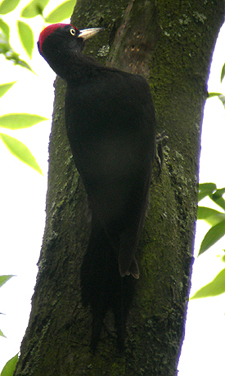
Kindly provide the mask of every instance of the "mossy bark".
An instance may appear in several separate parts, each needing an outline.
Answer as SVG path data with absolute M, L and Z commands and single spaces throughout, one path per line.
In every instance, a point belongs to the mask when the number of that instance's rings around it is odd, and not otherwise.
M 204 103 L 207 96 L 206 86 L 212 54 L 218 32 L 224 18 L 224 0 L 197 0 L 109 1 L 78 0 L 71 22 L 79 28 L 105 26 L 105 31 L 87 44 L 86 53 L 105 63 L 133 73 L 140 73 L 149 80 L 157 114 L 158 133 L 164 131 L 169 138 L 164 149 L 164 161 L 160 176 L 156 163 L 154 168 L 153 179 L 150 190 L 150 205 L 139 245 L 138 256 L 141 274 L 137 285 L 136 294 L 127 324 L 127 342 L 124 356 L 117 356 L 112 318 L 108 315 L 96 356 L 91 355 L 89 351 L 91 320 L 90 312 L 82 307 L 80 297 L 79 274 L 81 263 L 87 245 L 90 228 L 86 196 L 82 183 L 74 166 L 64 126 L 64 104 L 65 84 L 58 78 L 55 85 L 56 89 L 52 131 L 50 140 L 49 181 L 47 197 L 47 217 L 36 287 L 32 302 L 30 321 L 21 348 L 21 354 L 15 375 L 37 376 L 106 375 L 115 376 L 122 375 L 131 376 L 135 375 L 174 376 L 177 372 L 177 364 L 182 344 L 190 282 L 197 202 L 197 189 L 201 126 Z

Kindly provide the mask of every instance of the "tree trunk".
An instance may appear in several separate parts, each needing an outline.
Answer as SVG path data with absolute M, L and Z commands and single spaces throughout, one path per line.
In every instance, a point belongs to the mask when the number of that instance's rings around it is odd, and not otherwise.
M 187 304 L 189 292 L 197 201 L 197 188 L 201 125 L 204 103 L 207 96 L 206 86 L 212 54 L 218 32 L 224 18 L 224 0 L 186 0 L 130 1 L 120 0 L 108 1 L 78 0 L 71 22 L 78 28 L 105 26 L 105 31 L 88 43 L 85 52 L 102 62 L 133 73 L 140 73 L 149 80 L 157 115 L 158 132 L 165 131 L 168 138 L 164 151 L 164 160 L 161 173 L 155 163 L 150 191 L 150 205 L 138 249 L 138 260 L 140 267 L 140 278 L 137 283 L 135 297 L 127 323 L 127 342 L 124 356 L 117 355 L 112 315 L 108 313 L 96 355 L 89 353 L 91 326 L 91 316 L 89 310 L 82 307 L 80 293 L 79 277 L 81 264 L 86 248 L 90 229 L 86 196 L 82 183 L 74 165 L 64 126 L 64 101 L 65 85 L 61 79 L 57 78 L 52 131 L 50 141 L 49 183 L 47 197 L 47 217 L 36 287 L 32 302 L 32 310 L 28 327 L 22 343 L 20 359 L 14 375 L 32 376 L 119 375 L 135 375 L 174 376 L 177 372 L 177 366 L 183 338 Z

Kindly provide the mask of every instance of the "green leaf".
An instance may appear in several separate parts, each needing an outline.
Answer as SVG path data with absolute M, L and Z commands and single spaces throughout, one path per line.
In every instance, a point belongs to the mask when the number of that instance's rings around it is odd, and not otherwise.
M 217 189 L 215 193 L 214 192 L 214 196 L 218 198 L 223 196 L 225 192 L 225 187 L 223 188 Z
M 0 86 L 0 98 L 14 85 L 16 81 L 13 82 L 4 84 L 1 84 Z
M 5 134 L 0 133 L 0 136 L 2 140 L 11 153 L 20 160 L 41 174 L 42 174 L 41 168 L 39 166 L 35 158 L 27 147 L 21 142 L 20 141 Z
M 220 97 L 218 96 L 222 95 L 222 93 L 214 92 L 210 92 L 212 93 L 208 93 L 208 98 L 211 98 L 216 96 Z
M 216 189 L 216 184 L 212 183 L 202 183 L 204 184 L 199 184 L 198 191 L 199 189 L 198 198 L 198 202 L 202 200 L 202 199 L 208 195 L 213 193 Z
M 13 376 L 14 371 L 16 367 L 18 360 L 18 354 L 17 354 L 7 362 L 3 368 L 1 374 L 1 376 Z
M 29 25 L 24 22 L 20 21 L 17 21 L 17 23 L 18 33 L 22 44 L 26 52 L 30 58 L 31 59 L 34 46 L 34 37 L 33 32 Z
M 42 15 L 43 11 L 47 4 L 48 4 L 49 0 L 34 0 L 29 3 L 29 4 L 25 6 L 21 12 L 21 17 L 28 18 L 32 18 L 38 15 Z
M 225 220 L 225 213 L 222 213 L 215 210 L 207 207 L 203 207 L 199 206 L 198 208 L 197 217 L 198 220 L 204 220 L 209 224 L 212 226 L 213 226 L 224 220 Z
M 223 220 L 211 228 L 206 234 L 201 244 L 200 249 L 198 256 L 203 253 L 219 240 L 221 238 L 225 235 L 225 220 Z
M 0 336 L 5 337 L 6 339 L 6 337 L 0 329 Z
M 6 35 L 4 35 L 0 33 L 0 52 L 2 55 L 3 53 L 6 58 L 6 55 L 8 52 L 10 48 L 10 46 L 5 36 Z
M 225 192 L 225 188 L 220 188 L 222 189 L 218 189 L 211 195 L 208 196 L 219 206 L 225 210 L 225 201 L 222 196 Z
M 215 92 L 211 92 L 213 93 L 208 93 L 208 98 L 211 98 L 217 96 L 222 103 L 225 108 L 225 96 L 221 93 Z
M 0 126 L 6 128 L 14 130 L 31 127 L 35 124 L 39 123 L 39 122 L 47 120 L 47 118 L 37 115 L 22 113 L 11 113 L 13 114 L 8 114 L 0 116 Z
M 0 5 L 0 14 L 6 14 L 12 11 L 16 8 L 20 1 L 21 0 L 3 0 Z
M 8 43 L 7 41 L 3 41 L 3 45 L 1 40 L 0 39 L 0 53 L 2 53 L 4 54 L 6 59 L 13 62 L 15 65 L 19 65 L 28 69 L 34 73 L 31 67 L 24 61 L 19 58 L 19 54 L 16 53 L 11 47 Z M 1 34 L 0 36 L 1 38 Z
M 34 71 L 32 69 L 24 60 L 18 59 L 15 63 L 15 65 L 20 65 L 20 66 L 25 68 L 29 70 L 34 73 Z
M 222 82 L 225 75 L 225 62 L 223 66 L 224 67 L 222 67 L 220 81 Z
M 4 34 L 8 42 L 9 40 L 10 33 L 10 29 L 8 25 L 9 24 L 6 24 L 1 18 L 0 20 L 0 28 Z
M 3 275 L 1 276 L 0 277 L 0 287 L 4 284 L 11 278 L 14 276 L 12 275 Z
M 45 19 L 46 22 L 51 23 L 55 23 L 60 22 L 65 19 L 69 18 L 72 14 L 73 10 L 75 6 L 76 1 L 74 0 L 70 0 L 63 3 L 53 10 Z
M 11 48 L 8 40 L 6 36 L 3 32 L 0 31 L 0 53 L 5 55 L 6 57 L 6 54 L 10 49 Z
M 195 293 L 191 299 L 203 298 L 205 297 L 216 296 L 221 294 L 225 292 L 225 267 L 212 281 L 200 289 Z

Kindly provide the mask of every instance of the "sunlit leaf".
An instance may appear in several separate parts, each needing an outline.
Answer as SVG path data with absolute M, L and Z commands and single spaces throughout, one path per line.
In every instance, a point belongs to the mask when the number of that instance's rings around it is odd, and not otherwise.
M 193 299 L 216 296 L 221 294 L 225 292 L 225 269 L 223 269 L 211 282 L 200 289 L 190 298 Z
M 0 136 L 2 140 L 11 153 L 20 160 L 26 164 L 34 169 L 41 174 L 42 174 L 41 168 L 39 166 L 35 158 L 27 147 L 27 146 L 18 140 L 9 136 L 5 134 L 0 133 Z
M 198 220 L 204 220 L 209 224 L 212 226 L 213 226 L 224 220 L 225 220 L 225 213 L 222 213 L 210 208 L 198 206 L 197 217 Z
M 222 82 L 224 78 L 225 74 L 225 62 L 223 66 L 224 67 L 222 67 L 220 81 Z
M 208 231 L 203 240 L 200 247 L 199 255 L 206 251 L 208 249 L 214 244 L 221 238 L 225 235 L 225 219 L 214 226 Z
M 14 51 L 7 41 L 6 40 L 4 45 L 1 44 L 1 34 L 0 36 L 0 53 L 2 53 L 4 54 L 6 59 L 13 62 L 16 66 L 17 65 L 27 68 L 25 69 L 28 69 L 34 73 L 32 69 L 25 61 L 20 59 L 19 54 Z
M 11 278 L 14 276 L 12 275 L 1 275 L 0 278 L 0 287 L 4 284 Z
M 214 196 L 220 198 L 218 197 L 222 197 L 225 193 L 225 187 L 223 188 L 217 189 L 215 193 L 214 192 Z
M 6 339 L 6 337 L 0 329 L 0 336 L 5 337 Z
M 202 199 L 208 195 L 213 193 L 216 189 L 216 184 L 212 183 L 202 183 L 204 184 L 199 184 L 198 191 L 199 189 L 198 198 L 198 202 L 202 200 Z
M 6 55 L 10 49 L 10 45 L 8 40 L 4 33 L 0 32 L 0 54 L 4 54 L 6 56 L 4 57 L 8 57 Z
M 222 93 L 214 92 L 210 92 L 212 93 L 208 93 L 208 98 L 212 98 L 213 97 L 222 95 Z
M 6 14 L 12 11 L 16 8 L 20 1 L 21 0 L 3 0 L 0 5 L 0 14 Z
M 13 114 L 8 114 L 0 116 L 0 126 L 6 128 L 14 130 L 19 129 L 30 127 L 42 121 L 48 120 L 47 119 L 47 118 L 37 115 L 22 113 L 11 113 Z
M 32 18 L 38 15 L 42 15 L 43 11 L 47 4 L 48 4 L 49 0 L 34 0 L 24 7 L 21 13 L 21 16 L 25 18 Z
M 16 65 L 20 65 L 20 66 L 25 68 L 33 72 L 34 73 L 32 69 L 29 65 L 29 64 L 24 61 L 25 60 L 18 59 L 15 63 Z
M 222 103 L 225 108 L 225 97 L 222 93 L 214 92 L 210 92 L 212 93 L 208 93 L 208 98 L 211 98 L 217 96 Z
M 74 0 L 70 0 L 63 3 L 53 10 L 45 19 L 46 22 L 51 23 L 61 22 L 63 20 L 69 18 L 72 14 L 76 1 Z
M 220 188 L 222 189 L 218 189 L 211 195 L 208 196 L 218 205 L 225 210 L 225 201 L 222 196 L 223 196 L 225 192 L 225 188 Z
M 16 367 L 18 360 L 18 354 L 17 354 L 7 362 L 3 368 L 1 374 L 1 376 L 13 376 L 14 371 Z
M 0 86 L 0 98 L 14 85 L 16 81 L 13 82 L 4 84 L 1 84 Z
M 0 28 L 4 34 L 8 42 L 9 40 L 10 33 L 10 29 L 8 25 L 9 24 L 6 24 L 1 18 L 0 20 Z
M 17 23 L 18 33 L 22 44 L 26 52 L 31 59 L 32 55 L 32 54 L 34 46 L 34 37 L 33 32 L 29 25 L 24 22 L 20 21 L 17 21 Z

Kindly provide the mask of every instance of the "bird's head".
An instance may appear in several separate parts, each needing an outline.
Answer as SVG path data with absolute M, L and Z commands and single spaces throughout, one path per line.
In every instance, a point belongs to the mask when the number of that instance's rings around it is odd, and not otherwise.
M 94 28 L 79 30 L 71 24 L 58 23 L 47 26 L 40 34 L 38 42 L 38 48 L 40 53 L 45 59 L 56 73 L 62 76 L 58 70 L 58 66 L 62 67 L 63 64 L 66 71 L 67 67 L 66 61 L 69 63 L 71 54 L 82 52 L 85 42 L 88 39 L 95 35 L 103 29 L 101 28 Z

